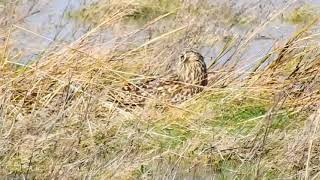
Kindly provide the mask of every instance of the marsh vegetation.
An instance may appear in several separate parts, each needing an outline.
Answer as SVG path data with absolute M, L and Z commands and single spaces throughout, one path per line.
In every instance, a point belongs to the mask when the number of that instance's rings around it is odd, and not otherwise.
M 22 1 L 0 1 L 0 176 L 11 178 L 44 179 L 78 178 L 111 179 L 305 179 L 318 179 L 320 174 L 320 135 L 319 131 L 320 115 L 320 60 L 319 11 L 317 2 L 291 1 L 227 1 L 203 0 L 194 1 L 144 0 L 106 0 L 93 2 L 81 1 Z M 120 107 L 110 100 L 108 92 L 116 89 L 126 83 L 165 73 L 175 62 L 180 53 L 187 48 L 196 49 L 204 55 L 209 70 L 209 84 L 205 90 L 182 104 L 173 104 L 157 101 L 161 108 L 152 104 L 133 108 Z

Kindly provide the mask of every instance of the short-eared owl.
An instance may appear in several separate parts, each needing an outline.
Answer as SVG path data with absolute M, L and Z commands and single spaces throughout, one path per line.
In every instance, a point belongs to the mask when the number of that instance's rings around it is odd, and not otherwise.
M 207 86 L 207 71 L 203 56 L 200 53 L 190 50 L 182 54 L 180 57 L 176 67 L 175 72 L 162 78 L 155 78 L 149 79 L 137 84 L 133 84 L 131 83 L 123 87 L 121 93 L 118 92 L 117 95 L 113 95 L 116 100 L 120 103 L 124 104 L 137 105 L 143 105 L 147 99 L 159 100 L 164 102 L 175 103 L 180 103 L 190 98 L 195 94 L 200 92 L 203 90 L 203 86 Z

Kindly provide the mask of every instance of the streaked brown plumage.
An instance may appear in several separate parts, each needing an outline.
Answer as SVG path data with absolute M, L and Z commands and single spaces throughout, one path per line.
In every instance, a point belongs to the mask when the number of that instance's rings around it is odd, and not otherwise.
M 175 73 L 169 75 L 162 78 L 155 78 L 149 79 L 137 84 L 133 84 L 131 83 L 123 87 L 121 93 L 118 92 L 116 96 L 114 94 L 113 96 L 118 102 L 122 104 L 139 105 L 143 105 L 147 99 L 152 99 L 159 100 L 163 102 L 176 103 L 180 103 L 190 98 L 195 94 L 200 92 L 203 90 L 203 86 L 207 86 L 207 71 L 203 56 L 199 53 L 194 51 L 189 50 L 182 54 L 177 65 Z

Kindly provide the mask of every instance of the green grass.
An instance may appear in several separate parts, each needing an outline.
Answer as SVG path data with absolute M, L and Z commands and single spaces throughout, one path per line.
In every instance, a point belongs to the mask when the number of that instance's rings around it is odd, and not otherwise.
M 213 128 L 216 127 L 222 127 L 231 133 L 237 134 L 238 133 L 242 134 L 246 134 L 250 132 L 261 120 L 265 116 L 270 105 L 267 99 L 259 99 L 247 97 L 241 98 L 235 98 L 227 93 L 220 93 L 216 94 L 212 94 L 204 97 L 206 98 L 201 100 L 201 104 L 205 104 L 205 107 L 200 106 L 199 110 L 204 108 L 212 113 L 212 117 L 205 118 L 205 123 Z
M 155 142 L 161 149 L 174 148 L 179 145 L 183 143 L 185 141 L 190 138 L 191 134 L 190 129 L 189 131 L 186 127 L 178 125 L 179 124 L 163 124 L 160 126 L 156 127 L 155 132 L 156 133 L 158 133 L 158 136 L 156 136 L 156 140 Z
M 216 119 L 213 119 L 214 123 L 213 126 L 219 125 L 220 126 L 227 127 L 231 128 L 229 130 L 235 133 L 247 132 L 246 131 L 246 129 L 250 130 L 252 128 L 256 125 L 256 122 L 260 119 L 262 119 L 258 117 L 264 116 L 267 111 L 267 107 L 263 105 L 258 102 L 252 102 L 248 101 L 246 102 L 242 102 L 239 104 L 229 104 L 228 106 L 224 107 L 220 110 L 219 114 Z M 250 121 L 250 119 L 259 118 L 254 120 Z
M 111 3 L 102 1 L 97 3 L 92 4 L 77 10 L 72 11 L 67 13 L 66 16 L 72 19 L 80 20 L 85 22 L 92 23 L 96 24 L 101 23 L 100 19 L 105 19 L 106 16 L 116 12 L 114 10 L 125 9 L 131 9 L 127 13 L 122 16 L 123 20 L 125 24 L 131 23 L 135 23 L 142 24 L 155 18 L 168 13 L 172 13 L 169 17 L 175 16 L 178 12 L 179 13 L 184 16 L 194 16 L 200 18 L 205 15 L 221 22 L 227 25 L 234 24 L 232 25 L 244 26 L 248 25 L 255 19 L 252 17 L 237 14 L 235 9 L 227 4 L 210 5 L 207 1 L 199 2 L 199 6 L 188 6 L 183 9 L 181 1 L 177 0 L 135 0 L 128 3 L 127 1 L 119 2 L 115 2 L 111 1 Z
M 176 0 L 153 0 L 149 1 L 143 0 L 138 0 L 128 3 L 124 1 L 124 3 L 119 2 L 111 3 L 112 4 L 102 2 L 93 4 L 78 10 L 73 11 L 68 13 L 66 17 L 77 19 L 88 22 L 93 23 L 99 23 L 102 18 L 113 13 L 116 10 L 123 8 L 132 9 L 128 13 L 123 16 L 124 19 L 127 23 L 131 21 L 138 22 L 144 22 L 152 19 L 164 14 L 171 12 L 175 13 L 180 6 L 180 1 Z
M 286 13 L 284 17 L 284 20 L 287 22 L 294 24 L 306 24 L 311 22 L 317 18 L 320 14 L 320 7 L 312 4 L 303 4 L 305 5 L 296 8 L 290 12 Z
M 170 0 L 150 1 L 143 0 L 132 4 L 115 4 L 111 7 L 95 4 L 72 14 L 96 23 L 102 22 L 116 10 L 126 10 L 122 17 L 109 24 L 111 28 L 130 21 L 149 20 L 163 14 L 179 9 L 173 26 L 169 25 L 166 33 L 174 32 L 176 27 L 188 25 L 185 29 L 166 37 L 156 36 L 155 40 L 142 48 L 133 47 L 136 33 L 130 34 L 133 38 L 119 35 L 118 47 L 102 56 L 93 53 L 95 58 L 88 57 L 91 52 L 102 51 L 99 42 L 95 43 L 95 31 L 90 35 L 89 43 L 82 41 L 78 51 L 68 47 L 44 54 L 33 64 L 23 67 L 12 63 L 2 64 L 3 59 L 0 60 L 0 133 L 0 176 L 24 175 L 29 172 L 31 179 L 81 179 L 85 178 L 108 179 L 149 179 L 160 178 L 175 179 L 206 178 L 227 179 L 266 179 L 297 178 L 307 170 L 304 164 L 309 163 L 311 169 L 319 167 L 316 159 L 318 144 L 315 139 L 312 149 L 308 152 L 309 137 L 317 137 L 317 132 L 312 132 L 305 126 L 314 123 L 309 116 L 314 113 L 319 101 L 318 83 L 319 49 L 317 43 L 314 48 L 310 42 L 319 42 L 319 36 L 312 30 L 304 30 L 305 34 L 292 38 L 292 43 L 287 42 L 288 48 L 275 47 L 274 59 L 270 56 L 270 63 L 279 63 L 275 66 L 261 67 L 253 73 L 251 79 L 246 78 L 248 72 L 240 72 L 225 65 L 214 70 L 210 75 L 210 86 L 203 92 L 183 104 L 169 105 L 161 102 L 162 108 L 148 106 L 133 108 L 110 106 L 109 90 L 118 87 L 134 78 L 132 74 L 139 74 L 149 66 L 156 66 L 165 59 L 174 60 L 185 46 L 201 46 L 203 41 L 213 36 L 207 28 L 207 22 L 198 21 L 202 13 L 208 11 L 211 7 L 197 7 Z M 208 16 L 218 13 L 226 24 L 240 23 L 242 16 L 234 19 L 235 11 L 221 8 Z M 292 22 L 304 22 L 302 13 L 297 12 L 292 17 Z M 282 63 L 276 62 L 279 51 L 285 53 Z M 307 88 L 295 90 L 298 85 Z M 237 45 L 231 44 L 232 48 L 237 49 Z M 0 59 L 4 53 L 0 50 Z M 240 49 L 247 47 L 240 44 Z M 136 31 L 142 30 L 140 25 Z M 303 157 L 311 157 L 309 161 Z M 185 14 L 181 11 L 191 11 Z M 281 51 L 286 49 L 295 51 Z
M 150 1 L 140 0 L 139 2 L 138 0 L 139 7 L 133 13 L 126 16 L 129 19 L 131 19 L 139 21 L 143 21 L 150 20 L 164 14 L 171 12 L 175 12 L 180 6 L 180 1 L 176 0 L 160 0 L 154 1 L 156 0 Z

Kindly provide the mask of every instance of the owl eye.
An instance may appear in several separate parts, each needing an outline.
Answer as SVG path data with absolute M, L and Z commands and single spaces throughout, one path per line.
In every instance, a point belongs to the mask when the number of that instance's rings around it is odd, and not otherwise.
M 183 61 L 184 61 L 185 57 L 183 53 L 181 56 L 180 54 L 180 60 Z

